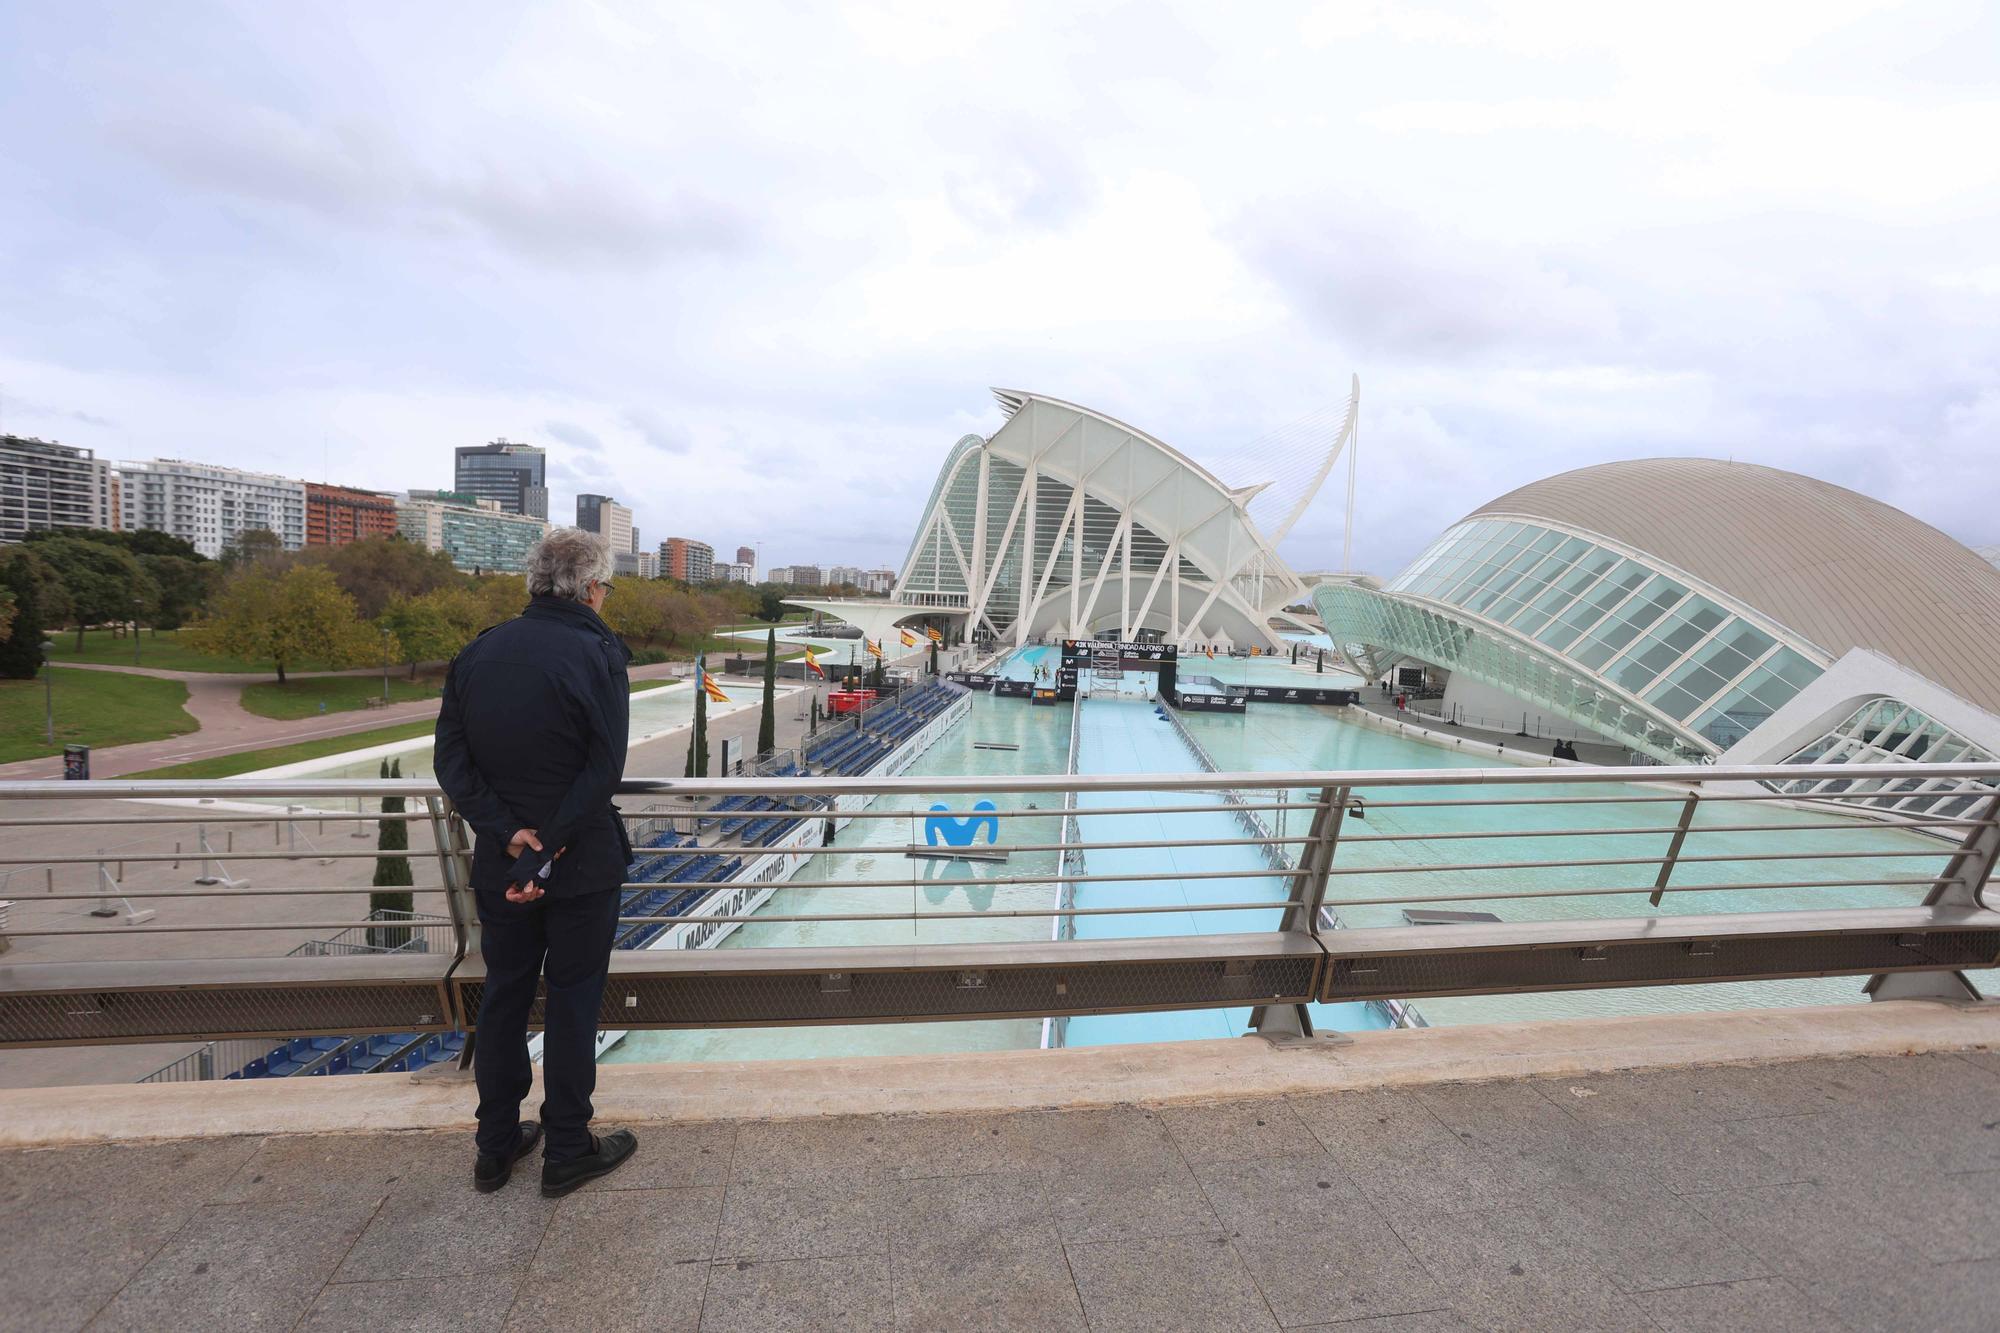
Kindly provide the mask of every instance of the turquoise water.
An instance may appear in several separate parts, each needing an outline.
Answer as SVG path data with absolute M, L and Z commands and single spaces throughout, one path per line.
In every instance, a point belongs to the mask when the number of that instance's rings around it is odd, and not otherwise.
M 1852 880 L 1935 875 L 1946 855 L 1935 839 L 1856 822 L 1829 831 L 1801 827 L 1832 822 L 1828 815 L 1783 809 L 1773 802 L 1701 806 L 1682 850 L 1682 858 L 1781 852 L 1804 854 L 1802 860 L 1681 862 L 1657 910 L 1641 895 L 1592 894 L 1555 898 L 1481 897 L 1564 888 L 1652 887 L 1656 865 L 1370 874 L 1399 867 L 1489 862 L 1662 856 L 1670 834 L 1546 837 L 1550 831 L 1658 827 L 1678 820 L 1678 798 L 1674 802 L 1389 809 L 1390 802 L 1466 799 L 1468 790 L 1433 787 L 1362 790 L 1369 814 L 1342 831 L 1383 841 L 1343 841 L 1331 880 L 1326 898 L 1348 926 L 1403 925 L 1402 904 L 1429 897 L 1444 910 L 1488 911 L 1511 921 L 1902 905 L 1921 899 L 1921 886 L 1702 891 L 1703 886 L 1795 880 Z M 1183 721 L 1221 770 L 1256 771 L 1490 767 L 1499 762 L 1340 721 L 1331 710 L 1252 706 L 1244 715 L 1186 714 Z M 1860 978 L 1814 979 L 1421 1000 L 1425 1017 L 1443 1023 L 1829 1003 L 1862 999 Z M 1566 784 L 1536 789 L 1545 795 L 1659 795 L 1641 787 Z M 1511 836 L 1424 842 L 1397 841 L 1396 834 L 1507 831 Z M 1820 852 L 1932 852 L 1934 857 L 1815 857 Z M 1778 831 L 1732 833 L 1714 829 L 1737 824 L 1779 825 Z M 1280 812 L 1291 817 L 1277 832 L 1301 833 L 1307 812 Z M 1386 905 L 1355 900 L 1397 898 Z
M 937 796 L 879 798 L 870 809 L 907 809 L 908 820 L 863 819 L 850 822 L 838 835 L 838 846 L 880 849 L 856 856 L 814 855 L 795 875 L 801 881 L 904 879 L 904 886 L 843 889 L 779 889 L 759 915 L 904 912 L 909 920 L 808 923 L 748 922 L 718 947 L 746 948 L 1050 939 L 1052 915 L 939 920 L 936 913 L 1051 909 L 1053 884 L 983 885 L 990 878 L 1055 874 L 1055 852 L 1015 853 L 1006 863 L 945 862 L 907 857 L 901 849 L 924 842 L 922 822 L 934 802 L 964 810 L 979 798 Z M 603 1058 L 615 1062 L 760 1059 L 1024 1048 L 1040 1044 L 1039 1019 L 633 1033 Z M 974 693 L 968 715 L 907 770 L 907 776 L 1061 773 L 1066 762 L 1070 710 Z M 1000 844 L 1045 844 L 1060 841 L 1060 797 L 995 794 L 990 798 L 1000 810 L 1047 808 L 1051 815 L 1001 820 Z M 1018 744 L 1018 751 L 974 749 L 975 740 Z
M 1076 938 L 1091 939 L 1268 931 L 1278 929 L 1288 887 L 1276 873 L 1258 873 L 1246 878 L 1085 882 L 1076 885 L 1074 903 L 1077 908 L 1244 903 L 1240 910 L 1162 912 L 1076 918 Z M 1244 825 L 1219 797 L 1194 793 L 1082 793 L 1077 806 L 1081 840 L 1088 843 L 1180 839 L 1236 839 L 1245 836 Z M 1080 701 L 1078 771 L 1085 774 L 1198 772 L 1201 766 L 1152 702 L 1096 698 Z M 1073 1046 L 1236 1036 L 1247 1030 L 1249 1008 L 1080 1017 L 1069 1020 L 1065 1044 Z M 1103 849 L 1087 852 L 1083 872 L 1091 876 L 1156 873 L 1168 869 L 1193 874 L 1233 871 L 1267 872 L 1270 865 L 1257 847 L 1240 846 L 1157 849 Z M 1316 1025 L 1324 1029 L 1354 1030 L 1389 1026 L 1378 1010 L 1364 1004 L 1312 1005 Z M 1210 810 L 1191 813 L 1089 814 L 1094 809 L 1191 806 L 1208 805 Z

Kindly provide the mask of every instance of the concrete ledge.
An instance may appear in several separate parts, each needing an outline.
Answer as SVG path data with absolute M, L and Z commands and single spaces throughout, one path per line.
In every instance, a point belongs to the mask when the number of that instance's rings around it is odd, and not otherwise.
M 1257 1038 L 1080 1049 L 793 1061 L 601 1066 L 595 1102 L 602 1122 L 788 1119 L 857 1114 L 944 1114 L 1210 1101 L 1290 1094 L 1544 1076 L 1573 1076 L 1645 1068 L 1909 1054 L 2000 1047 L 2000 1004 L 1954 1005 L 1922 1001 L 1895 1001 L 1825 1007 L 1623 1017 L 1359 1033 L 1350 1044 L 1277 1047 Z M 262 1135 L 471 1129 L 476 1095 L 467 1078 L 372 1076 L 0 1090 L 0 1147 Z

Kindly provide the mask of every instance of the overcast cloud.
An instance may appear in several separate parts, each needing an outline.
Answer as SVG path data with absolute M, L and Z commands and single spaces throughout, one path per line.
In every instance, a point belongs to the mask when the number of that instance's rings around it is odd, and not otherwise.
M 88 446 L 113 459 L 178 455 L 387 490 L 449 484 L 452 447 L 504 436 L 548 445 L 557 518 L 586 490 L 631 502 L 649 545 L 673 534 L 763 547 L 766 562 L 896 564 L 949 444 L 1000 424 L 988 385 L 1031 389 L 1098 407 L 1202 458 L 1218 459 L 1363 385 L 1356 564 L 1388 574 L 1467 509 L 1535 477 L 1605 459 L 1695 453 L 1796 468 L 1883 497 L 1973 544 L 2000 542 L 2000 12 L 1982 3 L 1138 5 L 730 4 L 111 5 L 25 1 L 0 8 L 0 427 Z M 1339 564 L 1339 471 L 1285 550 L 1298 568 Z

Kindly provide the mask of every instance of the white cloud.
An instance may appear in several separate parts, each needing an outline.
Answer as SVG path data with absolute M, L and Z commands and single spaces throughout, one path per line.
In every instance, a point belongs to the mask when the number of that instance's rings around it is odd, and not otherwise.
M 115 23 L 81 5 L 0 10 L 0 86 L 32 113 L 0 119 L 12 187 L 0 200 L 0 383 L 7 426 L 70 439 L 114 457 L 200 456 L 393 490 L 448 481 L 451 446 L 505 436 L 548 444 L 557 488 L 604 490 L 634 505 L 648 540 L 689 534 L 726 549 L 762 540 L 767 562 L 894 563 L 949 443 L 998 423 L 988 384 L 1033 388 L 1103 408 L 1200 457 L 1218 457 L 1364 382 L 1358 561 L 1392 570 L 1440 527 L 1505 489 L 1561 468 L 1647 453 L 1733 454 L 1863 487 L 1963 537 L 1994 540 L 2000 301 L 1989 241 L 2000 218 L 2000 90 L 1992 11 L 1968 4 L 1439 5 L 1099 6 L 476 4 L 125 13 Z M 1341 506 L 1330 492 L 1287 544 L 1301 567 L 1337 562 Z

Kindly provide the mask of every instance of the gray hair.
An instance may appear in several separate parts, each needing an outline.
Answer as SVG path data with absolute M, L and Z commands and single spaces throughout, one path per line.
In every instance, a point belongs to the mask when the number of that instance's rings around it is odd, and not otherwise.
M 574 527 L 552 528 L 526 555 L 525 574 L 528 593 L 532 596 L 553 596 L 571 600 L 583 600 L 591 582 L 609 582 L 613 571 L 613 557 L 604 540 L 597 535 Z

